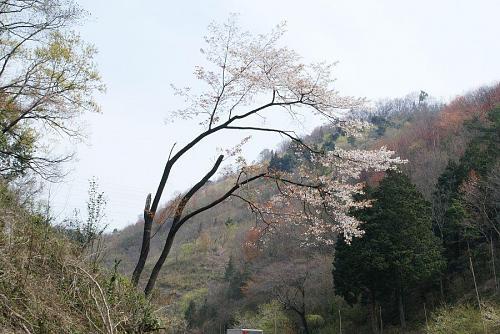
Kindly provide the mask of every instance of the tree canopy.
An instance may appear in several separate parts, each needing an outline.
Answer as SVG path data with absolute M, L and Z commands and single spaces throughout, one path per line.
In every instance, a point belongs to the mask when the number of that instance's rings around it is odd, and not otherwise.
M 171 226 L 162 252 L 154 266 L 145 289 L 145 294 L 150 294 L 160 271 L 170 251 L 174 238 L 181 227 L 192 218 L 218 205 L 227 199 L 232 198 L 243 201 L 255 215 L 257 227 L 263 233 L 269 231 L 273 225 L 303 223 L 307 230 L 305 235 L 308 242 L 332 243 L 334 234 L 338 231 L 348 240 L 361 235 L 360 222 L 348 213 L 352 207 L 364 207 L 369 203 L 352 201 L 353 196 L 362 192 L 362 185 L 357 180 L 362 172 L 369 169 L 384 171 L 403 162 L 384 147 L 371 150 L 348 150 L 339 148 L 329 151 L 321 150 L 309 145 L 292 130 L 283 129 L 281 125 L 253 125 L 256 117 L 264 117 L 270 113 L 277 113 L 294 118 L 301 113 L 320 116 L 341 128 L 346 135 L 357 136 L 369 125 L 365 122 L 345 117 L 350 110 L 362 104 L 362 99 L 342 95 L 335 89 L 332 75 L 333 63 L 305 64 L 295 51 L 279 43 L 284 33 L 284 25 L 278 25 L 270 33 L 255 35 L 241 29 L 233 16 L 223 24 L 212 23 L 205 39 L 206 47 L 201 49 L 206 58 L 206 65 L 195 67 L 195 75 L 205 88 L 201 93 L 189 88 L 174 90 L 186 100 L 186 107 L 172 112 L 172 118 L 196 119 L 202 128 L 187 144 L 178 149 L 173 146 L 154 196 L 147 198 L 144 212 L 144 230 L 140 255 L 132 276 L 134 284 L 138 283 L 148 257 L 151 237 L 151 227 L 162 195 L 172 170 L 178 161 L 204 139 L 217 133 L 231 131 L 262 133 L 273 133 L 289 139 L 302 151 L 306 161 L 294 171 L 287 172 L 271 168 L 268 163 L 247 164 L 244 158 L 236 159 L 236 166 L 226 177 L 230 186 L 217 198 L 203 206 L 193 208 L 189 205 L 192 198 L 217 173 L 225 159 L 238 155 L 247 139 L 222 153 L 203 176 L 176 202 Z M 259 182 L 266 182 L 268 187 L 276 190 L 270 200 L 262 201 L 259 188 L 253 186 Z
M 38 1 L 34 0 L 12 1 L 0 1 L 0 163 L 0 175 L 7 180 L 30 173 L 49 180 L 56 180 L 60 175 L 59 164 L 70 159 L 72 154 L 53 154 L 50 142 L 60 137 L 80 138 L 84 133 L 78 123 L 78 117 L 88 111 L 99 111 L 93 94 L 104 89 L 94 61 L 96 50 L 93 46 L 83 41 L 72 28 L 76 23 L 84 18 L 85 13 L 71 1 L 61 0 Z
M 355 239 L 350 246 L 340 239 L 336 247 L 334 266 L 334 282 L 336 293 L 340 294 L 350 303 L 357 303 L 361 296 L 374 305 L 380 301 L 386 300 L 387 296 L 394 294 L 402 299 L 407 290 L 436 276 L 444 265 L 439 241 L 432 232 L 431 206 L 416 189 L 406 175 L 396 171 L 390 171 L 377 188 L 368 197 L 374 201 L 373 206 L 356 213 L 364 222 L 365 234 L 363 238 Z M 404 317 L 401 324 L 404 325 Z

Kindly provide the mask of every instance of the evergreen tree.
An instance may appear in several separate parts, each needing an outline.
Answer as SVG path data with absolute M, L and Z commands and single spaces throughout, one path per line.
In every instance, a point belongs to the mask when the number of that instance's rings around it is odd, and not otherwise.
M 375 200 L 372 207 L 356 213 L 364 222 L 365 235 L 361 238 L 355 239 L 350 246 L 341 241 L 337 244 L 333 271 L 336 293 L 342 296 L 351 304 L 361 300 L 371 305 L 372 330 L 377 333 L 376 305 L 383 302 L 390 302 L 397 305 L 401 326 L 406 327 L 404 308 L 405 296 L 409 290 L 423 285 L 438 274 L 444 265 L 438 238 L 432 233 L 431 206 L 405 175 L 396 171 L 391 171 L 369 198 Z M 386 297 L 391 295 L 396 297 L 389 301 Z
M 230 256 L 229 260 L 225 268 L 224 278 L 226 281 L 230 281 L 233 276 L 235 275 L 236 271 L 236 269 L 233 262 L 233 258 L 234 257 Z
M 289 147 L 282 155 L 281 158 L 275 151 L 272 156 L 269 164 L 269 168 L 275 170 L 289 172 L 296 166 L 296 159 L 293 152 Z
M 226 266 L 224 276 L 224 280 L 228 282 L 228 287 L 226 292 L 229 299 L 239 300 L 243 297 L 242 289 L 245 285 L 250 275 L 249 269 L 246 263 L 241 270 L 234 265 L 234 261 L 232 256 L 231 256 Z
M 195 326 L 196 322 L 196 305 L 194 301 L 192 300 L 191 300 L 188 305 L 184 313 L 184 317 L 188 324 L 188 328 L 192 328 Z

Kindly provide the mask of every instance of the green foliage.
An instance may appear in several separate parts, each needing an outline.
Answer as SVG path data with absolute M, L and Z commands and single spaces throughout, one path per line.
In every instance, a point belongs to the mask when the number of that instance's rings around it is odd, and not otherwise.
M 189 292 L 182 296 L 180 303 L 180 310 L 182 313 L 187 324 L 187 327 L 192 329 L 202 325 L 205 320 L 209 319 L 214 316 L 214 309 L 207 305 L 207 298 L 208 290 L 205 288 L 201 288 Z
M 306 316 L 306 320 L 308 324 L 309 327 L 313 329 L 322 327 L 325 323 L 325 319 L 320 315 L 316 314 L 309 314 L 307 315 Z
M 61 163 L 70 159 L 72 155 L 60 156 L 49 153 L 52 136 L 84 137 L 76 119 L 87 111 L 100 111 L 93 96 L 96 91 L 104 91 L 94 60 L 97 50 L 91 45 L 84 42 L 72 28 L 84 15 L 83 11 L 72 1 L 58 0 L 47 0 L 41 4 L 36 1 L 24 1 L 21 6 L 15 2 L 2 2 L 2 29 L 0 33 L 0 48 L 1 52 L 0 69 L 0 176 L 9 181 L 30 174 L 53 180 L 62 176 L 58 168 Z
M 73 217 L 65 219 L 63 227 L 67 230 L 67 232 L 71 239 L 80 244 L 84 249 L 88 247 L 92 248 L 93 244 L 98 240 L 105 230 L 106 226 L 102 224 L 104 219 L 107 200 L 103 192 L 100 191 L 98 186 L 97 179 L 94 177 L 89 180 L 89 183 L 87 205 L 87 210 L 85 220 L 82 220 L 79 215 L 79 212 L 75 210 Z
M 446 272 L 448 276 L 468 270 L 467 242 L 477 242 L 477 231 L 473 231 L 465 227 L 465 220 L 470 214 L 464 206 L 463 194 L 461 192 L 461 187 L 468 179 L 472 172 L 481 180 L 485 180 L 488 175 L 494 168 L 500 157 L 500 108 L 496 108 L 488 113 L 488 118 L 485 122 L 477 119 L 468 122 L 467 127 L 474 135 L 468 144 L 463 155 L 458 162 L 450 161 L 444 171 L 439 177 L 433 197 L 435 233 L 441 238 L 445 250 L 444 254 L 447 260 L 447 268 Z M 487 196 L 483 188 L 482 193 Z
M 290 171 L 297 165 L 297 160 L 295 156 L 294 155 L 293 151 L 289 150 L 288 150 L 281 156 L 279 156 L 275 151 L 272 156 L 269 164 L 269 168 L 272 169 L 289 172 Z
M 251 328 L 263 330 L 266 333 L 285 333 L 290 328 L 291 324 L 290 320 L 287 317 L 280 303 L 274 300 L 269 303 L 259 305 L 257 313 L 250 312 L 246 312 L 243 314 L 237 314 L 235 318 L 235 326 L 241 328 Z
M 207 288 L 198 288 L 200 289 L 195 289 L 183 295 L 181 301 L 180 300 L 181 311 L 185 314 L 187 311 L 189 307 L 193 307 L 195 306 L 190 306 L 192 302 L 193 303 L 196 304 L 201 305 L 204 300 L 205 299 L 208 292 Z
M 233 262 L 232 258 L 230 258 L 225 271 L 224 276 L 224 280 L 228 282 L 227 295 L 228 298 L 237 300 L 243 297 L 242 289 L 251 275 L 248 266 L 245 266 L 241 269 L 235 268 Z
M 226 281 L 230 281 L 232 277 L 234 277 L 236 273 L 236 269 L 233 262 L 233 258 L 234 257 L 230 256 L 229 260 L 225 268 L 224 277 L 224 278 Z
M 0 175 L 7 180 L 12 180 L 18 177 L 26 175 L 26 173 L 35 150 L 35 146 L 36 136 L 33 130 L 24 126 L 19 126 L 15 136 L 5 133 L 0 132 Z M 8 122 L 7 118 L 8 114 L 0 111 L 0 124 Z M 1 103 L 1 96 L 0 98 L 0 105 Z
M 487 113 L 487 122 L 482 122 L 477 119 L 471 121 L 468 125 L 469 131 L 476 133 L 475 137 L 470 142 L 464 155 L 460 160 L 461 166 L 465 171 L 474 170 L 484 177 L 492 168 L 496 161 L 500 156 L 500 106 Z
M 386 117 L 379 115 L 372 115 L 370 118 L 370 122 L 376 127 L 375 132 L 376 136 L 378 137 L 382 137 L 385 133 L 387 129 L 391 124 L 391 123 Z
M 368 198 L 375 200 L 372 207 L 356 214 L 365 222 L 364 226 L 365 234 L 362 238 L 355 239 L 350 246 L 341 241 L 337 243 L 333 273 L 336 292 L 345 298 L 351 304 L 358 302 L 360 297 L 370 298 L 372 303 L 376 300 L 385 301 L 385 297 L 395 293 L 402 293 L 409 288 L 413 289 L 436 277 L 442 269 L 444 264 L 438 239 L 434 235 L 432 231 L 430 205 L 405 175 L 396 171 L 390 171 L 380 185 Z M 366 296 L 365 291 L 370 291 L 370 295 Z
M 185 258 L 190 256 L 195 253 L 196 247 L 196 243 L 192 242 L 187 242 L 182 245 L 180 249 L 182 256 L 183 257 Z
M 188 306 L 184 312 L 184 317 L 186 320 L 188 324 L 188 327 L 194 327 L 195 322 L 196 318 L 196 305 L 194 301 L 195 300 L 190 300 Z
M 335 145 L 336 141 L 340 135 L 340 133 L 338 132 L 329 132 L 324 135 L 322 139 L 322 148 L 326 151 L 332 151 L 335 149 Z

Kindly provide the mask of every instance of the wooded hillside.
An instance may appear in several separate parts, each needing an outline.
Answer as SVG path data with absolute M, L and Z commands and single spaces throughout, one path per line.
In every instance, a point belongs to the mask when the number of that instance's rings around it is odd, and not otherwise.
M 421 254 L 414 259 L 421 259 L 433 252 L 437 265 L 425 276 L 407 277 L 412 283 L 403 287 L 399 312 L 397 299 L 390 289 L 380 294 L 374 287 L 367 290 L 355 279 L 349 278 L 350 288 L 340 287 L 339 264 L 332 266 L 332 261 L 348 261 L 344 253 L 324 245 L 304 245 L 303 229 L 290 226 L 277 226 L 263 236 L 255 226 L 255 218 L 245 202 L 234 200 L 228 201 L 197 217 L 180 231 L 164 273 L 160 277 L 154 301 L 163 305 L 174 326 L 184 326 L 189 332 L 219 333 L 220 329 L 239 324 L 270 329 L 273 321 L 265 316 L 270 312 L 280 313 L 279 332 L 293 332 L 307 325 L 309 332 L 338 333 L 340 313 L 345 331 L 376 332 L 402 326 L 416 330 L 427 323 L 432 333 L 438 333 L 444 321 L 439 312 L 454 312 L 455 308 L 441 309 L 448 303 L 465 305 L 472 318 L 479 301 L 483 312 L 496 312 L 494 297 L 497 287 L 495 264 L 498 235 L 498 143 L 500 85 L 477 89 L 446 104 L 431 99 L 421 93 L 375 103 L 374 110 L 358 112 L 374 126 L 358 138 L 345 135 L 335 127 L 322 126 L 303 139 L 306 143 L 320 147 L 372 148 L 386 145 L 408 161 L 400 170 L 410 179 L 400 186 L 402 192 L 414 186 L 415 197 L 420 195 L 424 208 L 415 208 L 415 216 L 426 221 L 423 230 L 411 232 L 410 213 L 401 212 L 401 224 L 390 218 L 377 218 L 392 230 L 399 229 L 422 241 L 420 232 L 432 235 L 428 245 L 417 246 Z M 109 236 L 108 263 L 120 258 L 120 271 L 130 274 L 137 259 L 142 223 L 134 225 Z M 302 152 L 291 143 L 276 151 L 264 150 L 260 157 L 276 169 L 292 171 L 300 166 Z M 152 240 L 151 257 L 157 257 L 169 226 L 168 203 L 154 226 L 155 236 Z M 224 189 L 225 177 L 207 185 L 195 197 L 193 206 L 208 202 Z M 384 279 L 385 271 L 365 272 L 374 260 L 358 259 L 349 266 L 351 270 L 361 270 L 354 275 L 366 275 L 372 284 Z M 382 173 L 366 173 L 363 177 L 368 188 L 367 192 L 378 203 L 382 194 L 378 184 L 387 177 Z M 367 232 L 363 238 L 343 247 L 360 255 L 359 243 L 379 243 L 380 236 Z M 398 263 L 405 260 L 395 253 L 394 245 L 390 242 L 380 255 L 388 256 Z M 360 214 L 368 232 L 375 221 L 365 214 Z M 398 190 L 387 195 L 393 201 L 398 195 L 413 200 Z M 410 269 L 420 272 L 415 261 L 408 258 Z M 496 328 L 497 323 L 484 319 L 486 327 Z M 372 291 L 377 297 L 371 302 L 367 291 Z M 269 190 L 261 189 L 263 197 L 270 196 Z M 389 265 L 388 259 L 382 261 L 383 268 Z M 396 240 L 410 241 L 400 236 Z M 432 263 L 421 260 L 428 266 Z M 477 284 L 478 296 L 474 293 Z

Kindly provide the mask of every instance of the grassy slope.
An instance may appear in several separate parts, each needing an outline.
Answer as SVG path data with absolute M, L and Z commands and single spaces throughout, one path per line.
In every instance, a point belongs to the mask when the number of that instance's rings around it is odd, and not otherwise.
M 90 266 L 82 257 L 81 249 L 47 224 L 41 215 L 28 213 L 18 202 L 15 195 L 0 183 L 0 333 L 140 333 L 158 325 L 148 302 L 130 286 L 127 279 L 97 267 Z

